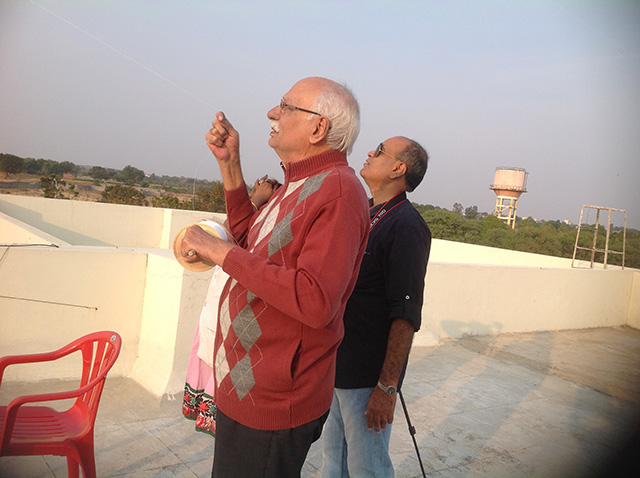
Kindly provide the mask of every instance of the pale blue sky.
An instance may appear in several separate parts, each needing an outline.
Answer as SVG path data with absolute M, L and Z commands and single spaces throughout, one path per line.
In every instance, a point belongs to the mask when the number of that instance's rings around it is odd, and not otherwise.
M 361 104 L 362 130 L 349 162 L 359 172 L 367 152 L 389 136 L 404 135 L 421 142 L 432 157 L 425 181 L 410 197 L 412 201 L 449 208 L 456 202 L 491 212 L 496 196 L 489 188 L 496 166 L 513 166 L 528 170 L 528 192 L 521 197 L 517 214 L 539 218 L 578 221 L 582 204 L 628 209 L 628 226 L 640 229 L 640 2 L 615 0 L 342 1 L 142 1 L 0 0 L 0 152 L 122 169 L 129 164 L 153 174 L 219 179 L 219 171 L 203 140 L 216 110 L 223 110 L 239 132 L 246 181 L 267 173 L 281 180 L 279 160 L 267 144 L 270 128 L 265 114 L 299 78 L 318 75 L 348 84 Z

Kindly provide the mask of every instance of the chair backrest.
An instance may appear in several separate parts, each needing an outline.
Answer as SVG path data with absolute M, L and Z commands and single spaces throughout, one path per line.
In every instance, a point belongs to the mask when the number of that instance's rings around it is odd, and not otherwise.
M 83 404 L 92 413 L 94 420 L 101 394 L 107 374 L 114 364 L 121 350 L 121 337 L 117 333 L 109 331 L 92 333 L 78 339 L 71 343 L 66 347 L 70 353 L 76 350 L 80 350 L 82 354 L 83 366 L 80 388 L 94 382 L 94 386 L 78 397 L 76 401 L 76 405 Z

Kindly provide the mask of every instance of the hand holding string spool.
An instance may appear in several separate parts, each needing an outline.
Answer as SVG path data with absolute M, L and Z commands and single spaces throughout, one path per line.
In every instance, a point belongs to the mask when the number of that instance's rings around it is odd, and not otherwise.
M 176 235 L 173 245 L 173 251 L 176 259 L 185 269 L 196 272 L 203 272 L 209 270 L 215 266 L 215 263 L 207 261 L 201 259 L 194 262 L 190 262 L 186 261 L 182 249 L 182 243 L 187 230 L 190 226 L 197 226 L 212 236 L 230 243 L 234 243 L 233 239 L 231 235 L 222 223 L 212 219 L 203 220 L 185 227 Z M 197 253 L 193 250 L 188 250 L 187 255 L 192 257 Z

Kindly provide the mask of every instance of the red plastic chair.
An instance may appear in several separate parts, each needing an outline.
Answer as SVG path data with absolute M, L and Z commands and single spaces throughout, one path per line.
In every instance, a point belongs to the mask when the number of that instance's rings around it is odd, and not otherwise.
M 80 387 L 71 391 L 41 394 L 17 397 L 6 407 L 0 407 L 0 424 L 2 431 L 0 438 L 0 456 L 45 455 L 67 456 L 68 474 L 70 478 L 78 478 L 78 465 L 86 478 L 96 478 L 94 451 L 94 427 L 98 405 L 107 374 L 116 361 L 121 348 L 121 337 L 115 332 L 105 331 L 88 334 L 53 352 L 18 356 L 8 356 L 0 358 L 0 386 L 5 368 L 9 365 L 51 361 L 59 359 L 77 351 L 82 353 L 83 366 Z M 76 399 L 68 410 L 58 411 L 46 406 L 28 406 L 27 403 Z

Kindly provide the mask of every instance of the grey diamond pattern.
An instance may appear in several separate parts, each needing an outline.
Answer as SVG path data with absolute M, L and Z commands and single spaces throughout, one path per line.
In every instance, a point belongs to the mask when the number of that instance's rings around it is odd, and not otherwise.
M 291 223 L 295 207 L 290 212 L 274 226 L 273 231 L 268 243 L 268 252 L 269 258 L 292 241 Z M 331 171 L 328 171 L 312 177 L 305 181 L 299 194 L 296 205 L 298 204 L 315 192 L 319 190 L 324 180 Z
M 323 182 L 326 177 L 331 171 L 327 171 L 310 178 L 305 182 L 299 195 L 297 203 L 298 204 L 315 192 L 319 190 Z
M 285 217 L 274 226 L 273 231 L 268 243 L 268 255 L 271 256 L 291 242 L 292 238 L 291 225 L 291 220 L 293 213 L 293 208 Z
M 262 333 L 254 314 L 249 304 L 247 304 L 239 313 L 232 322 L 231 326 L 247 353 L 255 343 Z
M 254 374 L 253 376 L 251 361 L 248 353 L 238 362 L 230 372 L 230 377 L 240 401 L 242 400 L 255 384 Z

